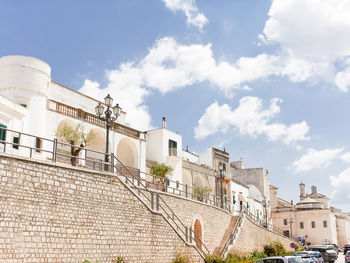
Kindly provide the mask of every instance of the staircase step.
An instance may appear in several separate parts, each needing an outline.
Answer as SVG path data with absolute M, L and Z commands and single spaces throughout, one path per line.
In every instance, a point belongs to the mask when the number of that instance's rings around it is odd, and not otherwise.
M 224 234 L 218 247 L 215 248 L 213 252 L 215 254 L 219 254 L 221 249 L 229 235 L 233 230 L 235 226 L 238 219 L 238 216 L 232 216 L 231 219 L 230 223 L 227 229 L 226 229 Z

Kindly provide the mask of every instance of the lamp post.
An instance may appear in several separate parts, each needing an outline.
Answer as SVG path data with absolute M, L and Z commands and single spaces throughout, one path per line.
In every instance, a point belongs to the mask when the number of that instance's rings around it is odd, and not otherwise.
M 107 163 L 109 162 L 109 133 L 110 125 L 111 121 L 115 121 L 119 117 L 121 113 L 121 109 L 117 103 L 114 107 L 112 107 L 113 99 L 110 95 L 109 93 L 104 99 L 106 107 L 106 109 L 100 102 L 95 108 L 96 113 L 100 119 L 106 121 L 106 145 L 105 166 L 105 170 L 108 171 L 108 167 Z M 114 114 L 115 116 L 112 115 Z
M 290 231 L 290 238 L 292 238 L 292 229 L 293 219 L 290 215 L 289 217 Z
M 223 208 L 224 207 L 223 196 L 224 195 L 223 190 L 223 179 L 225 178 L 225 174 L 226 172 L 224 168 L 224 165 L 221 163 L 220 163 L 218 168 L 219 168 L 220 184 L 221 188 L 220 186 L 220 192 L 221 204 L 221 208 Z
M 268 216 L 267 207 L 270 206 L 270 201 L 266 201 L 266 199 L 264 199 L 263 202 L 263 206 L 265 210 L 265 225 L 266 229 L 268 225 Z

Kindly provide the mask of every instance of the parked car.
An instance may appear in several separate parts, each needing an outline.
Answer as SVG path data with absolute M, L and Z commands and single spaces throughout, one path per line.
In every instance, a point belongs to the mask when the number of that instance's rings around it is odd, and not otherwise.
M 348 253 L 345 254 L 345 263 L 349 263 L 350 261 L 350 250 L 346 252 Z
M 320 252 L 316 251 L 299 251 L 301 252 L 297 252 L 292 255 L 298 256 L 305 257 L 303 256 L 308 256 L 314 259 L 312 260 L 317 263 L 324 263 L 322 256 L 322 254 Z
M 269 257 L 261 259 L 255 262 L 256 263 L 304 263 L 303 259 L 301 257 L 297 256 L 275 256 L 273 257 Z
M 350 244 L 345 244 L 343 248 L 344 255 L 348 254 L 347 253 L 348 250 L 349 252 L 350 248 Z
M 321 253 L 323 258 L 324 262 L 333 263 L 337 260 L 337 254 L 334 250 L 332 246 L 328 245 L 311 245 L 308 250 L 311 251 L 317 251 Z

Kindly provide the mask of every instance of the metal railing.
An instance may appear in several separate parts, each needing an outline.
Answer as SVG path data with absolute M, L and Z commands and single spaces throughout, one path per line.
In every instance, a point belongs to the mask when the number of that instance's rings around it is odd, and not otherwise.
M 140 178 L 141 181 L 145 182 L 146 187 L 149 189 L 160 191 L 183 197 L 201 202 L 224 209 L 230 213 L 232 212 L 232 208 L 230 204 L 225 200 L 222 208 L 220 198 L 215 195 L 205 191 L 202 187 L 198 188 L 196 187 L 192 187 L 187 184 L 183 184 L 178 181 L 175 181 L 168 178 L 161 177 L 156 175 L 140 172 L 144 178 Z
M 297 237 L 290 235 L 285 235 L 282 229 L 279 228 L 267 222 L 266 221 L 259 218 L 252 213 L 251 213 L 244 205 L 243 210 L 245 214 L 250 220 L 251 221 L 257 225 L 258 225 L 267 229 L 268 230 L 269 230 L 280 235 L 282 235 L 289 238 L 294 240 L 297 241 Z
M 165 201 L 159 194 L 149 190 L 149 189 L 146 185 L 147 181 L 140 179 L 142 178 L 137 177 L 125 166 L 112 154 L 114 162 L 114 168 L 118 170 L 124 168 L 127 174 L 121 172 L 116 172 L 124 177 L 126 183 L 130 183 L 133 187 L 133 188 L 137 190 L 139 194 L 146 198 L 146 202 L 150 202 L 150 206 L 157 211 L 161 212 L 171 225 L 180 235 L 183 240 L 190 243 L 194 240 L 199 243 L 196 243 L 196 248 L 199 253 L 204 259 L 206 255 L 210 253 L 210 252 L 201 239 L 195 232 L 192 228 L 185 225 L 168 205 Z M 149 195 L 152 198 L 148 198 Z
M 108 154 L 83 147 L 60 142 L 56 139 L 49 139 L 0 127 L 0 134 L 7 134 L 0 139 L 0 152 L 9 153 L 31 158 L 36 157 L 40 159 L 56 162 L 70 163 L 70 164 L 100 171 L 106 171 L 117 174 L 117 178 L 123 177 L 123 181 L 131 186 L 130 188 L 133 192 L 143 203 L 154 211 L 161 213 L 162 215 L 183 240 L 191 245 L 195 240 L 196 244 L 195 247 L 203 259 L 210 252 L 201 239 L 194 231 L 191 226 L 186 226 L 179 218 L 160 195 L 159 192 L 154 192 L 149 189 L 149 182 L 140 178 L 140 170 L 128 167 L 121 163 L 113 153 Z M 75 150 L 79 150 L 79 156 L 72 155 L 72 146 Z M 6 138 L 13 138 L 17 137 L 16 142 L 7 141 Z M 191 192 L 191 197 L 195 196 Z M 107 158 L 108 162 L 105 161 Z
M 229 246 L 233 245 L 234 240 L 236 240 L 238 233 L 239 230 L 243 221 L 244 214 L 241 212 L 238 218 L 234 228 L 233 231 L 229 234 L 219 252 L 219 255 L 224 258 L 229 248 Z

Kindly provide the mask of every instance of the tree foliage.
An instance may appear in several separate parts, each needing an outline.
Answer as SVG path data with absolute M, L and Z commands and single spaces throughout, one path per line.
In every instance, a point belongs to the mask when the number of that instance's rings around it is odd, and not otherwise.
M 81 124 L 78 124 L 75 128 L 65 125 L 64 126 L 57 129 L 56 134 L 59 140 L 63 141 L 71 145 L 71 162 L 74 167 L 76 164 L 76 158 L 80 153 L 82 149 L 92 143 L 95 137 L 94 133 L 92 131 L 86 132 L 84 128 Z
M 150 168 L 150 172 L 151 174 L 156 176 L 160 183 L 164 184 L 165 180 L 166 179 L 168 174 L 169 174 L 174 170 L 172 167 L 168 166 L 163 163 L 159 164 L 160 163 L 156 163 Z

